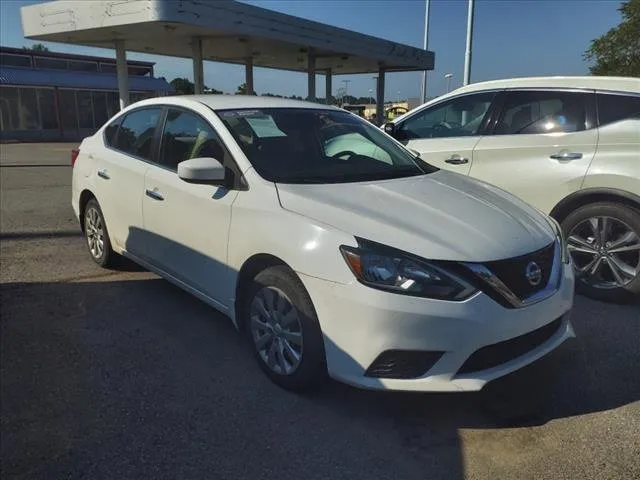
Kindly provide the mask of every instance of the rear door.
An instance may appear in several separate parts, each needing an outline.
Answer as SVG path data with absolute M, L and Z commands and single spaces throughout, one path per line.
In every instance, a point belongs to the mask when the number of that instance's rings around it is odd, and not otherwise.
M 501 110 L 490 133 L 482 137 L 475 147 L 470 175 L 502 188 L 510 192 L 547 213 L 562 199 L 581 188 L 585 175 L 594 156 L 597 144 L 598 134 L 595 121 L 595 94 L 591 91 L 531 90 L 505 91 Z
M 143 224 L 142 215 L 142 199 L 145 174 L 153 155 L 154 145 L 154 137 L 161 111 L 161 107 L 146 107 L 132 110 L 105 129 L 105 149 L 97 149 L 91 153 L 95 171 L 90 173 L 95 176 L 93 181 L 95 193 L 105 217 L 111 241 L 120 248 L 135 254 L 142 253 L 142 245 L 130 236 L 132 229 L 141 228 Z
M 422 159 L 435 166 L 467 175 L 471 169 L 473 158 L 473 150 L 480 139 L 481 132 L 487 118 L 496 92 L 479 92 L 456 97 L 425 108 L 406 118 L 396 124 L 395 138 L 405 143 L 407 147 L 420 153 Z
M 147 260 L 179 280 L 217 301 L 224 307 L 228 306 L 226 300 L 234 295 L 228 292 L 232 285 L 227 260 L 227 246 L 232 204 L 239 191 L 217 186 L 188 183 L 177 176 L 177 167 L 180 162 L 191 158 L 204 157 L 214 158 L 232 170 L 230 155 L 212 126 L 199 113 L 189 110 L 168 106 L 156 164 L 150 166 L 146 173 L 143 200 L 144 230 L 138 233 L 144 240 Z

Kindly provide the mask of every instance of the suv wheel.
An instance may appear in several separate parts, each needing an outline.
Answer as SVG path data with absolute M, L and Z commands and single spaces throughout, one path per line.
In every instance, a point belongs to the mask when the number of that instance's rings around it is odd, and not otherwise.
M 615 203 L 592 203 L 577 209 L 567 216 L 562 223 L 576 274 L 576 286 L 578 292 L 595 299 L 614 302 L 624 301 L 640 293 L 640 211 L 627 206 Z
M 262 369 L 273 382 L 288 390 L 299 391 L 315 386 L 323 377 L 326 371 L 322 333 L 315 311 L 308 293 L 295 273 L 285 266 L 274 266 L 264 270 L 257 275 L 244 296 L 243 309 L 244 324 L 254 355 Z
M 95 262 L 102 267 L 109 267 L 114 261 L 115 254 L 112 249 L 109 236 L 103 214 L 96 199 L 90 199 L 87 204 L 84 211 L 84 233 L 90 255 Z

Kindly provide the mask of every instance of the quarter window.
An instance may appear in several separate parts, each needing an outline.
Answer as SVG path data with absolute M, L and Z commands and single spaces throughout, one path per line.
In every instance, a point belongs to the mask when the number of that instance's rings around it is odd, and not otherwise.
M 196 114 L 182 110 L 174 109 L 168 109 L 162 140 L 159 161 L 160 165 L 175 171 L 179 163 L 185 160 L 202 157 L 214 158 L 224 164 L 225 151 L 218 136 L 209 123 Z
M 503 108 L 502 113 L 496 127 L 495 134 L 502 135 L 555 133 L 560 132 L 575 132 L 585 130 L 586 126 L 586 104 L 587 94 L 576 92 L 534 91 L 509 92 Z
M 135 110 L 128 114 L 122 121 L 113 145 L 117 149 L 128 154 L 147 160 L 151 159 L 153 139 L 156 127 L 160 114 L 160 108 L 147 108 L 145 109 Z
M 597 102 L 599 125 L 604 125 L 627 119 L 640 119 L 640 95 L 625 95 L 603 94 L 597 94 Z
M 494 97 L 494 91 L 462 96 L 425 109 L 398 125 L 397 135 L 399 139 L 435 138 L 470 136 L 477 135 Z

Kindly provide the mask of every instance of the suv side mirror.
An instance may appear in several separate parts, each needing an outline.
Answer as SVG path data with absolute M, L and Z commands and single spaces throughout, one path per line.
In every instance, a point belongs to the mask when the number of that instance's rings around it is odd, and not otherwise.
M 389 122 L 384 125 L 384 132 L 392 136 L 395 136 L 396 129 L 396 125 L 392 122 Z
M 183 161 L 178 164 L 178 177 L 187 182 L 192 183 L 218 185 L 224 185 L 226 177 L 226 169 L 219 161 L 213 158 L 205 157 L 195 158 Z

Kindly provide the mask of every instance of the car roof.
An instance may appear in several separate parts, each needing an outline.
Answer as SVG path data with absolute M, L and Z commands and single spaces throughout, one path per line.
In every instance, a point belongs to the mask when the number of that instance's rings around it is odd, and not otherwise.
M 268 108 L 287 108 L 310 109 L 328 109 L 342 111 L 336 107 L 304 101 L 275 97 L 248 95 L 232 95 L 202 94 L 200 95 L 186 95 L 157 97 L 137 102 L 136 105 L 168 104 L 177 105 L 187 105 L 192 102 L 197 102 L 208 106 L 214 110 L 239 109 Z
M 636 78 L 628 77 L 586 76 L 552 76 L 548 77 L 534 77 L 516 78 L 495 80 L 476 83 L 461 87 L 452 92 L 456 94 L 492 89 L 529 88 L 566 88 L 622 91 L 627 92 L 640 93 L 640 79 Z

